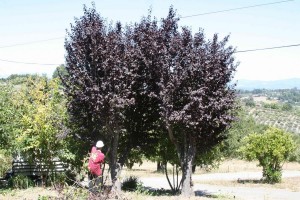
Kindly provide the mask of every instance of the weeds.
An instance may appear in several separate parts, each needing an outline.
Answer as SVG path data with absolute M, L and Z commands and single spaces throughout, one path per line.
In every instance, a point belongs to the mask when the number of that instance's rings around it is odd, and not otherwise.
M 12 177 L 8 182 L 8 186 L 14 189 L 26 189 L 30 187 L 33 187 L 34 186 L 34 182 L 29 178 L 27 176 L 19 175 L 18 176 Z

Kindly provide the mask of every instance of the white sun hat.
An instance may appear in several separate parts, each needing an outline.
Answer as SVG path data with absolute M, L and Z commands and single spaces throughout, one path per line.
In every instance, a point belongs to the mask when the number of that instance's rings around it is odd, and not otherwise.
M 97 148 L 101 148 L 105 145 L 104 144 L 100 139 L 99 141 L 97 141 L 96 146 Z

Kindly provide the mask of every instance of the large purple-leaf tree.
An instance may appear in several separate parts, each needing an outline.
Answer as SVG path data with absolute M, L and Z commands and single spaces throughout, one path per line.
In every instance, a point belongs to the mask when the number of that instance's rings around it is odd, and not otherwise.
M 118 173 L 120 169 L 117 161 L 119 139 L 123 130 L 124 114 L 126 107 L 134 103 L 134 99 L 131 96 L 131 90 L 132 76 L 130 66 L 127 57 L 127 43 L 121 31 L 122 28 L 119 22 L 113 27 L 107 24 L 96 11 L 94 7 L 89 9 L 84 6 L 84 15 L 75 21 L 75 25 L 71 25 L 71 30 L 67 32 L 67 37 L 65 42 L 66 54 L 66 69 L 68 73 L 66 76 L 62 77 L 66 93 L 69 97 L 69 112 L 71 116 L 71 122 L 76 125 L 81 140 L 91 143 L 95 143 L 98 139 L 104 139 L 111 170 L 111 178 L 117 184 Z
M 192 167 L 198 150 L 207 149 L 212 148 L 226 138 L 226 130 L 234 119 L 235 99 L 235 92 L 234 87 L 230 85 L 236 66 L 233 55 L 234 50 L 231 46 L 227 46 L 228 36 L 219 41 L 216 34 L 212 40 L 206 40 L 202 30 L 193 35 L 188 28 L 183 27 L 181 31 L 178 30 L 178 20 L 173 9 L 171 7 L 168 17 L 162 20 L 161 26 L 152 32 L 144 34 L 144 38 L 150 37 L 147 49 L 142 41 L 137 47 L 137 51 L 140 52 L 153 77 L 155 77 L 158 89 L 154 91 L 150 94 L 158 99 L 160 118 L 165 128 L 169 138 L 176 148 L 182 171 L 182 194 L 189 197 L 192 193 Z M 149 31 L 146 29 L 141 32 Z
M 126 149 L 120 159 L 122 164 L 131 149 L 140 144 L 139 148 L 146 149 L 155 144 L 159 134 L 166 134 L 175 148 L 180 162 L 182 173 L 182 194 L 189 197 L 192 193 L 191 181 L 192 177 L 192 166 L 199 151 L 209 150 L 226 138 L 226 130 L 234 119 L 235 99 L 235 92 L 234 87 L 230 85 L 236 66 L 233 55 L 234 49 L 227 45 L 228 37 L 219 41 L 216 34 L 212 40 L 206 40 L 202 30 L 194 34 L 187 28 L 178 29 L 178 19 L 172 7 L 167 17 L 160 22 L 150 16 L 144 18 L 139 22 L 122 30 L 121 26 L 118 22 L 115 27 L 107 26 L 104 20 L 96 12 L 94 8 L 88 9 L 84 8 L 84 16 L 76 20 L 68 34 L 65 45 L 66 49 L 66 68 L 68 72 L 63 79 L 66 93 L 69 97 L 69 110 L 73 124 L 76 124 L 77 130 L 81 138 L 85 141 L 95 141 L 102 136 L 110 147 L 109 156 L 112 180 L 116 180 L 118 174 L 117 157 L 119 144 Z M 140 151 L 146 153 L 150 151 Z

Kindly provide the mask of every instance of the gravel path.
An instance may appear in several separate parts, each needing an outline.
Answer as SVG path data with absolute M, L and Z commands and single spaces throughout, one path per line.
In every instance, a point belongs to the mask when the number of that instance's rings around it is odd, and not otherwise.
M 260 188 L 242 187 L 238 186 L 234 187 L 230 186 L 225 186 L 206 184 L 200 184 L 196 183 L 194 186 L 194 190 L 197 196 L 218 195 L 225 195 L 232 198 L 244 200 L 264 200 L 268 199 L 281 200 L 300 200 L 300 192 L 294 192 L 286 189 L 266 188 Z M 241 179 L 246 180 L 251 180 L 260 179 L 263 175 L 259 172 L 239 172 L 235 173 L 217 173 L 198 175 L 193 175 L 193 181 L 199 180 L 206 181 L 217 180 L 221 180 L 232 181 Z M 169 189 L 169 185 L 165 177 L 145 177 L 140 179 L 144 186 L 154 188 L 159 188 Z M 300 177 L 300 171 L 283 171 L 283 178 L 292 177 Z

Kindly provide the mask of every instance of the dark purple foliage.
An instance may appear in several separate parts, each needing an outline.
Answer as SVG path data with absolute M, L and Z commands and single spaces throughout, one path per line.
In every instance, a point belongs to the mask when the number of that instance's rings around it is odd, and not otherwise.
M 121 31 L 121 24 L 117 23 L 115 27 L 107 26 L 106 23 L 94 9 L 90 9 L 84 8 L 84 15 L 79 19 L 75 20 L 75 25 L 72 25 L 65 42 L 65 47 L 67 52 L 66 57 L 66 69 L 70 75 L 64 77 L 64 81 L 66 88 L 66 93 L 70 96 L 69 111 L 78 123 L 84 126 L 91 126 L 99 130 L 99 127 L 113 126 L 121 122 L 124 118 L 124 108 L 128 105 L 134 103 L 134 99 L 130 97 L 131 91 L 130 87 L 132 79 L 132 75 L 127 57 L 126 42 Z
M 108 157 L 111 169 L 112 180 L 116 179 L 118 166 L 117 161 L 117 153 L 119 138 L 122 132 L 125 116 L 124 117 L 125 108 L 135 102 L 132 96 L 131 87 L 133 79 L 129 54 L 131 48 L 123 34 L 121 24 L 117 23 L 115 27 L 109 26 L 100 16 L 94 8 L 88 9 L 84 6 L 84 15 L 79 19 L 75 19 L 75 25 L 71 25 L 71 29 L 68 33 L 65 43 L 66 53 L 66 69 L 69 75 L 62 77 L 66 93 L 69 97 L 69 112 L 71 116 L 71 123 L 75 125 L 75 130 L 79 136 L 86 144 L 87 152 L 90 148 L 87 144 L 93 144 L 100 139 L 104 140 L 106 148 L 106 153 Z
M 208 149 L 221 142 L 226 136 L 225 131 L 233 120 L 233 111 L 235 107 L 235 92 L 234 87 L 229 85 L 236 67 L 233 56 L 234 50 L 231 46 L 226 46 L 228 40 L 228 36 L 219 42 L 216 34 L 211 41 L 205 39 L 204 34 L 202 30 L 193 35 L 189 29 L 184 27 L 179 32 L 177 23 L 178 21 L 172 8 L 171 7 L 168 17 L 162 20 L 160 27 L 156 20 L 151 20 L 151 17 L 146 18 L 139 24 L 135 26 L 134 36 L 136 47 L 135 58 L 132 62 L 139 62 L 139 66 L 144 66 L 144 69 L 147 73 L 149 85 L 145 84 L 145 92 L 150 92 L 149 95 L 157 100 L 160 115 L 160 119 L 168 133 L 169 138 L 176 147 L 183 173 L 183 192 L 190 186 L 191 167 L 196 155 L 197 149 Z
M 78 130 L 82 130 L 81 137 L 94 142 L 99 136 L 105 137 L 113 149 L 110 157 L 116 157 L 119 142 L 126 151 L 123 158 L 123 164 L 130 149 L 137 147 L 145 149 L 157 141 L 157 134 L 165 132 L 176 148 L 183 173 L 182 185 L 184 194 L 187 194 L 190 187 L 191 173 L 191 168 L 198 150 L 211 148 L 226 138 L 226 130 L 233 120 L 235 105 L 235 87 L 230 85 L 236 66 L 233 55 L 234 50 L 231 46 L 227 46 L 228 36 L 221 40 L 215 34 L 212 40 L 206 40 L 202 30 L 194 34 L 186 26 L 179 30 L 175 11 L 171 7 L 168 16 L 159 23 L 156 19 L 152 19 L 151 15 L 144 17 L 139 23 L 123 28 L 119 22 L 113 27 L 107 24 L 94 9 L 84 9 L 84 16 L 76 20 L 67 36 L 65 44 L 66 50 L 66 68 L 69 74 L 62 79 L 66 87 L 66 94 L 70 97 L 69 109 L 73 122 L 79 126 Z M 111 160 L 111 164 L 115 164 L 116 160 Z

